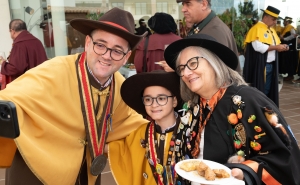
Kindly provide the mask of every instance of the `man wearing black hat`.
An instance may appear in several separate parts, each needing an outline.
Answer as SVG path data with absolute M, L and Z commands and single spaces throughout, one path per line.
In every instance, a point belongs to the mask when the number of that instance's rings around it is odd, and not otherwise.
M 182 3 L 182 11 L 184 15 L 186 23 L 187 22 L 195 24 L 188 34 L 188 36 L 199 33 L 208 35 L 214 38 L 220 43 L 228 47 L 233 51 L 239 56 L 237 46 L 233 34 L 226 24 L 216 16 L 215 12 L 211 10 L 211 0 L 176 0 L 177 3 Z M 238 63 L 236 70 L 241 74 L 240 64 Z
M 148 32 L 147 36 L 150 36 L 152 34 L 149 28 L 147 27 L 146 22 L 144 19 L 139 19 L 139 25 L 141 26 L 135 29 L 136 30 L 136 34 L 138 35 L 142 35 L 146 32 Z
M 245 42 L 246 49 L 245 56 L 245 62 L 243 71 L 243 75 L 246 82 L 266 94 L 277 106 L 279 105 L 278 92 L 278 61 L 277 52 L 285 51 L 288 50 L 288 46 L 285 44 L 280 44 L 280 40 L 276 33 L 276 31 L 272 28 L 276 23 L 280 11 L 272 6 L 268 6 L 264 12 L 261 20 L 254 26 L 250 29 L 246 37 Z
M 98 21 L 83 19 L 75 19 L 70 22 L 71 26 L 86 36 L 85 43 L 85 52 L 80 54 L 58 57 L 52 59 L 27 72 L 9 84 L 5 90 L 0 91 L 0 100 L 10 100 L 16 105 L 20 130 L 20 135 L 16 140 L 0 138 L 0 167 L 9 167 L 6 172 L 6 185 L 18 185 L 23 184 L 34 185 L 51 184 L 56 185 L 79 184 L 92 185 L 100 183 L 100 174 L 106 164 L 106 157 L 104 153 L 105 142 L 122 139 L 142 124 L 148 122 L 128 106 L 120 96 L 120 88 L 125 78 L 118 71 L 120 67 L 126 63 L 132 51 L 145 35 L 139 36 L 134 34 L 134 20 L 131 13 L 117 8 L 113 8 L 102 16 Z
M 296 42 L 296 30 L 291 24 L 293 21 L 291 17 L 286 16 L 284 19 L 284 27 L 280 35 L 281 42 L 288 45 L 290 50 L 280 53 L 279 58 L 279 73 L 281 74 L 285 74 L 286 78 L 283 80 L 288 81 L 293 80 L 293 75 L 297 74 L 296 73 L 296 70 L 298 66 L 298 53 L 295 46 Z

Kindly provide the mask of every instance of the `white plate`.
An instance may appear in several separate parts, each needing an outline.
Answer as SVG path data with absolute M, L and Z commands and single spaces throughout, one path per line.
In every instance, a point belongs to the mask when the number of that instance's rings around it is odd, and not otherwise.
M 231 170 L 227 167 L 219 163 L 208 160 L 202 160 L 206 165 L 207 165 L 212 169 L 223 169 L 227 171 L 230 175 L 230 178 L 216 178 L 215 180 L 211 181 L 206 180 L 205 178 L 199 175 L 198 175 L 197 171 L 193 171 L 187 172 L 181 169 L 180 166 L 183 162 L 196 161 L 201 161 L 201 160 L 202 159 L 187 159 L 189 160 L 185 160 L 178 162 L 175 166 L 175 170 L 177 173 L 179 175 L 184 178 L 193 182 L 195 182 L 203 184 L 212 184 L 217 185 L 226 183 L 230 183 L 230 182 L 235 180 L 231 175 Z

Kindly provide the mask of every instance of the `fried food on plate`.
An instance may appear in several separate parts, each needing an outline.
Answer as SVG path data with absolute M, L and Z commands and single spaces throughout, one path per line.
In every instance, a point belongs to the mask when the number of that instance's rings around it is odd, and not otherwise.
M 205 171 L 205 176 L 204 176 L 206 180 L 211 181 L 215 180 L 216 176 L 216 175 L 211 168 L 207 167 L 207 169 Z
M 222 169 L 213 169 L 213 171 L 216 175 L 216 177 L 221 178 L 229 178 L 230 176 L 230 175 L 226 170 Z
M 201 171 L 205 171 L 208 167 L 208 165 L 207 165 L 202 161 L 201 161 L 198 166 L 199 170 Z
M 188 172 L 193 171 L 197 171 L 198 175 L 199 175 L 205 178 L 206 180 L 211 181 L 215 180 L 215 178 L 229 178 L 230 176 L 230 175 L 226 170 L 222 169 L 212 169 L 206 164 L 202 161 L 185 161 L 181 163 L 180 168 L 185 171 Z
M 195 171 L 197 166 L 198 166 L 200 162 L 198 161 L 185 161 L 187 162 L 182 162 L 182 165 L 181 163 L 180 168 L 184 170 L 185 171 L 189 172 L 191 171 Z
M 204 177 L 205 175 L 205 170 L 200 169 L 199 166 L 199 164 L 196 168 L 197 173 L 201 176 Z

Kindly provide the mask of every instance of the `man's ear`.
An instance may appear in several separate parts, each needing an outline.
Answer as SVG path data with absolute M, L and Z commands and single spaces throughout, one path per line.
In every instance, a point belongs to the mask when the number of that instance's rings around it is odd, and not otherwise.
M 203 5 L 204 9 L 207 9 L 208 5 L 208 1 L 206 0 L 202 0 L 202 2 L 201 2 Z
M 125 58 L 125 59 L 123 63 L 124 66 L 127 62 L 132 53 L 131 49 L 129 52 L 128 50 L 128 52 L 124 58 Z
M 90 43 L 91 38 L 89 38 L 91 37 L 87 35 L 85 39 L 85 51 L 87 51 L 87 49 Z

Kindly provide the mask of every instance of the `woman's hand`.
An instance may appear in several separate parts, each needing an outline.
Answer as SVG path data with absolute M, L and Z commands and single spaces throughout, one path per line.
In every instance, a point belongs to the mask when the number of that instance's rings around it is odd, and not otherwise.
M 243 172 L 241 169 L 237 168 L 233 168 L 231 171 L 231 175 L 237 179 L 242 180 L 243 180 L 244 177 Z
M 174 70 L 165 62 L 167 61 L 159 61 L 159 65 L 164 68 L 165 71 L 168 72 L 174 72 Z

